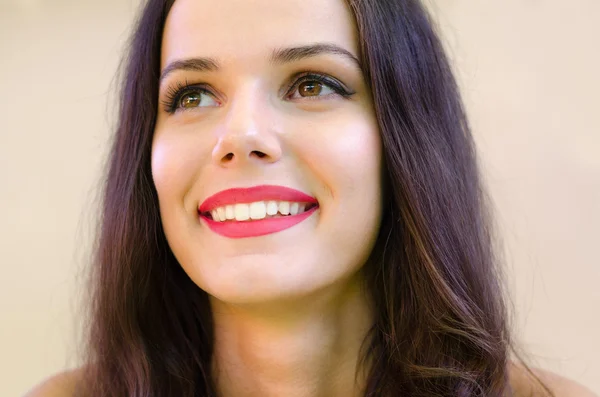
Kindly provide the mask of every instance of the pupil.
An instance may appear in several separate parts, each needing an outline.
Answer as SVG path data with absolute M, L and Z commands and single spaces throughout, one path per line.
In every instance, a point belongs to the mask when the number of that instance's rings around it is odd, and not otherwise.
M 301 96 L 314 96 L 318 95 L 321 91 L 322 87 L 321 83 L 317 82 L 314 82 L 310 81 L 312 82 L 305 82 L 301 83 L 299 87 Z M 303 95 L 306 94 L 308 95 Z

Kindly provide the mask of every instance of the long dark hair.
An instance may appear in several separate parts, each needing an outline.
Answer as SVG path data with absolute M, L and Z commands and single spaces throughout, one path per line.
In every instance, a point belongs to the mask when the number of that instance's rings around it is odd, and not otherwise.
M 507 377 L 511 345 L 501 272 L 488 196 L 483 188 L 476 157 L 475 147 L 453 73 L 431 18 L 419 0 L 349 0 L 359 31 L 363 68 L 373 96 L 383 146 L 385 166 L 384 186 L 385 202 L 383 218 L 376 246 L 364 269 L 367 284 L 376 305 L 376 319 L 364 344 L 361 361 L 369 360 L 366 396 L 503 396 L 512 394 Z M 100 220 L 90 276 L 89 316 L 85 372 L 77 395 L 98 397 L 217 396 L 210 368 L 213 345 L 213 323 L 206 293 L 189 279 L 171 252 L 162 228 L 157 195 L 151 176 L 151 145 L 158 105 L 161 41 L 165 20 L 174 0 L 147 0 L 132 35 L 120 96 L 119 120 L 108 160 Z

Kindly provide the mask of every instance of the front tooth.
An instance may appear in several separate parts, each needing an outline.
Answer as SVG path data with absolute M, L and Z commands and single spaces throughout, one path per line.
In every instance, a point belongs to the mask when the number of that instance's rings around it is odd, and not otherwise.
M 262 202 L 257 202 L 251 203 L 249 207 L 250 217 L 252 219 L 261 219 L 265 218 L 266 214 L 266 206 L 264 201 L 260 201 Z
M 235 219 L 235 215 L 234 206 L 232 205 L 228 205 L 225 207 L 225 211 L 226 219 L 229 220 Z
M 225 208 L 223 207 L 219 207 L 218 206 L 217 211 L 220 221 L 225 221 L 226 219 Z
M 241 221 L 248 220 L 250 217 L 249 209 L 249 205 L 247 204 L 235 204 L 234 210 L 235 214 L 235 218 L 237 221 Z
M 266 208 L 266 213 L 269 215 L 276 215 L 278 211 L 278 206 L 276 201 L 269 201 Z
M 290 203 L 286 201 L 281 201 L 279 205 L 279 212 L 283 215 L 288 215 L 290 212 Z
M 220 218 L 219 218 L 217 210 L 215 209 L 216 210 L 212 210 L 211 213 L 212 217 L 214 221 L 220 221 Z
M 299 207 L 299 203 L 295 202 L 291 204 L 290 209 L 290 215 L 297 215 L 298 213 Z

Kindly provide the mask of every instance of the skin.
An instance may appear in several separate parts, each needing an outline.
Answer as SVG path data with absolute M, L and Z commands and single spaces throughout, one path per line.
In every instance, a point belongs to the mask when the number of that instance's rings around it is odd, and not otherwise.
M 161 102 L 152 149 L 152 170 L 166 237 L 178 261 L 193 281 L 209 294 L 214 315 L 216 339 L 214 369 L 223 396 L 359 396 L 363 388 L 362 375 L 355 381 L 359 348 L 372 321 L 371 305 L 361 287 L 361 271 L 373 247 L 381 221 L 381 193 L 382 149 L 371 98 L 361 69 L 349 58 L 338 54 L 323 54 L 287 63 L 271 63 L 272 50 L 320 43 L 335 44 L 359 58 L 357 32 L 350 9 L 343 0 L 290 0 L 282 2 L 267 0 L 177 0 L 168 16 L 163 37 L 161 70 L 177 60 L 209 56 L 221 65 L 217 71 L 175 70 L 161 81 L 159 95 Z M 311 217 L 290 229 L 260 237 L 233 239 L 214 234 L 197 216 L 197 207 L 209 196 L 227 188 L 256 186 L 263 184 L 284 185 L 316 197 L 320 208 Z M 308 71 L 323 73 L 343 83 L 353 94 L 347 98 L 337 94 L 326 84 L 319 93 L 295 88 L 287 95 L 287 87 L 297 81 L 295 74 Z M 193 105 L 172 114 L 165 110 L 169 92 L 184 84 L 204 83 L 212 93 L 194 99 Z

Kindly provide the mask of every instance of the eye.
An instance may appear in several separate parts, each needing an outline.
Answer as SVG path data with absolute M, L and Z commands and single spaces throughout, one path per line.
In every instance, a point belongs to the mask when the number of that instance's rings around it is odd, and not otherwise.
M 291 98 L 293 99 L 301 97 L 308 97 L 325 96 L 332 93 L 335 93 L 335 90 L 319 81 L 306 81 L 299 84 L 294 92 L 294 94 Z
M 218 104 L 215 100 L 210 94 L 205 91 L 201 90 L 190 90 L 190 91 L 181 95 L 179 101 L 178 99 L 177 108 L 186 109 L 194 108 L 198 107 L 217 106 Z
M 348 90 L 338 81 L 330 77 L 315 73 L 306 73 L 296 81 L 288 91 L 288 99 L 293 99 L 293 100 L 306 98 L 310 100 L 314 98 L 314 99 L 339 95 L 343 97 L 350 97 L 353 93 Z
M 162 101 L 165 111 L 172 114 L 181 110 L 190 110 L 195 108 L 220 106 L 220 104 L 211 92 L 201 86 L 177 83 L 175 87 L 170 87 L 165 95 L 165 100 Z

